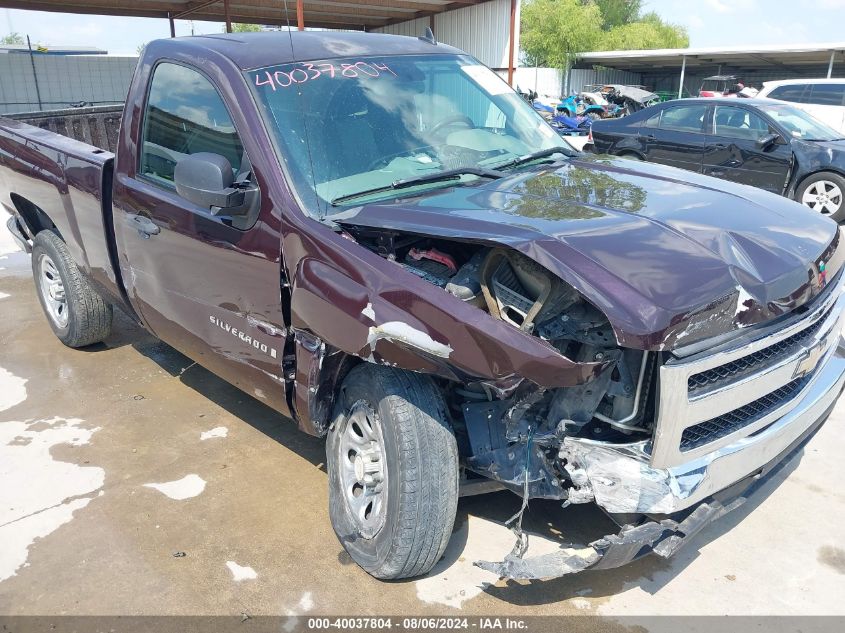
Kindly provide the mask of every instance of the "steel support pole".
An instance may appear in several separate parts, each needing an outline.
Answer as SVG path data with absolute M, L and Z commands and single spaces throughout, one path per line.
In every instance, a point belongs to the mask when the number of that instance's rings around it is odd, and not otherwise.
M 832 73 L 835 55 L 836 51 L 834 50 L 835 51 L 831 51 L 831 52 L 828 69 L 827 72 L 827 78 L 829 79 L 832 77 Z
M 683 87 L 684 83 L 685 72 L 686 60 L 685 54 L 682 59 L 682 65 L 680 77 L 680 82 L 678 94 L 678 99 L 682 98 Z
M 172 16 L 172 14 L 168 13 L 168 17 L 170 30 L 170 36 L 171 38 L 175 38 L 175 24 L 174 19 Z
M 515 48 L 515 40 L 517 0 L 511 0 L 510 7 L 509 38 L 508 69 L 508 84 L 513 87 L 514 66 Z
M 304 19 L 304 13 L 303 0 L 297 0 L 296 6 L 297 20 L 297 29 L 302 32 L 305 28 Z
M 40 111 L 44 110 L 40 92 L 39 84 L 35 61 L 29 34 L 26 38 L 30 61 L 32 69 L 33 79 L 39 110 Z
M 224 9 L 226 28 L 226 33 L 232 33 L 232 26 L 230 12 L 229 0 L 224 0 Z

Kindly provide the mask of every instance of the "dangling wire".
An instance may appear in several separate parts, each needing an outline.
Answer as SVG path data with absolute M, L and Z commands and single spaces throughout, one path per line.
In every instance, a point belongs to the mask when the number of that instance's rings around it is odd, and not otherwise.
M 509 556 L 521 558 L 528 549 L 529 541 L 529 537 L 522 529 L 522 521 L 525 510 L 528 508 L 529 490 L 529 475 L 531 455 L 531 449 L 533 433 L 533 428 L 529 428 L 528 436 L 526 444 L 526 451 L 525 462 L 523 468 L 523 495 L 522 504 L 518 512 L 505 522 L 505 526 L 509 527 L 516 536 L 517 540 Z M 516 525 L 512 525 L 515 520 Z

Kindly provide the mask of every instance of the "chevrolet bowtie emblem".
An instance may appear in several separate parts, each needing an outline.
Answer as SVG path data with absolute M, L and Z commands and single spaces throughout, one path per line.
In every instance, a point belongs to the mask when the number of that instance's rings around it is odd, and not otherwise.
M 826 339 L 822 339 L 806 350 L 800 359 L 793 375 L 793 379 L 801 377 L 813 371 L 818 364 L 819 360 L 826 349 Z

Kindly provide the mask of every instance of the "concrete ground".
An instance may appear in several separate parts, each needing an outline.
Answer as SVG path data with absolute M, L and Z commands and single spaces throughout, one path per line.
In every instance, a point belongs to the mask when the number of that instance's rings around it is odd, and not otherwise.
M 845 402 L 839 406 L 805 450 L 749 503 L 703 531 L 673 559 L 646 558 L 625 568 L 528 583 L 504 582 L 471 565 L 477 559 L 500 560 L 514 543 L 502 522 L 517 510 L 520 501 L 508 492 L 462 499 L 450 548 L 433 573 L 424 579 L 379 583 L 352 564 L 333 534 L 328 519 L 323 442 L 298 432 L 292 423 L 220 380 L 120 316 L 108 341 L 85 351 L 66 349 L 53 337 L 35 297 L 28 257 L 15 251 L 3 222 L 0 240 L 0 614 L 56 614 L 448 614 L 518 615 L 597 614 L 834 614 L 845 615 L 845 499 L 842 464 L 845 453 Z M 535 552 L 559 541 L 597 537 L 610 531 L 605 518 L 591 507 L 532 502 L 527 519 Z

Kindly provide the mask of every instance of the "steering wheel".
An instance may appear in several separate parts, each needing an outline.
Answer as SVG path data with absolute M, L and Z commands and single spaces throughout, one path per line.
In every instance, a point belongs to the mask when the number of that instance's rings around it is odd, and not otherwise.
M 457 114 L 445 118 L 432 126 L 430 132 L 432 135 L 436 135 L 445 128 L 451 125 L 457 124 L 459 123 L 470 129 L 474 129 L 476 124 L 468 117 L 461 114 Z

